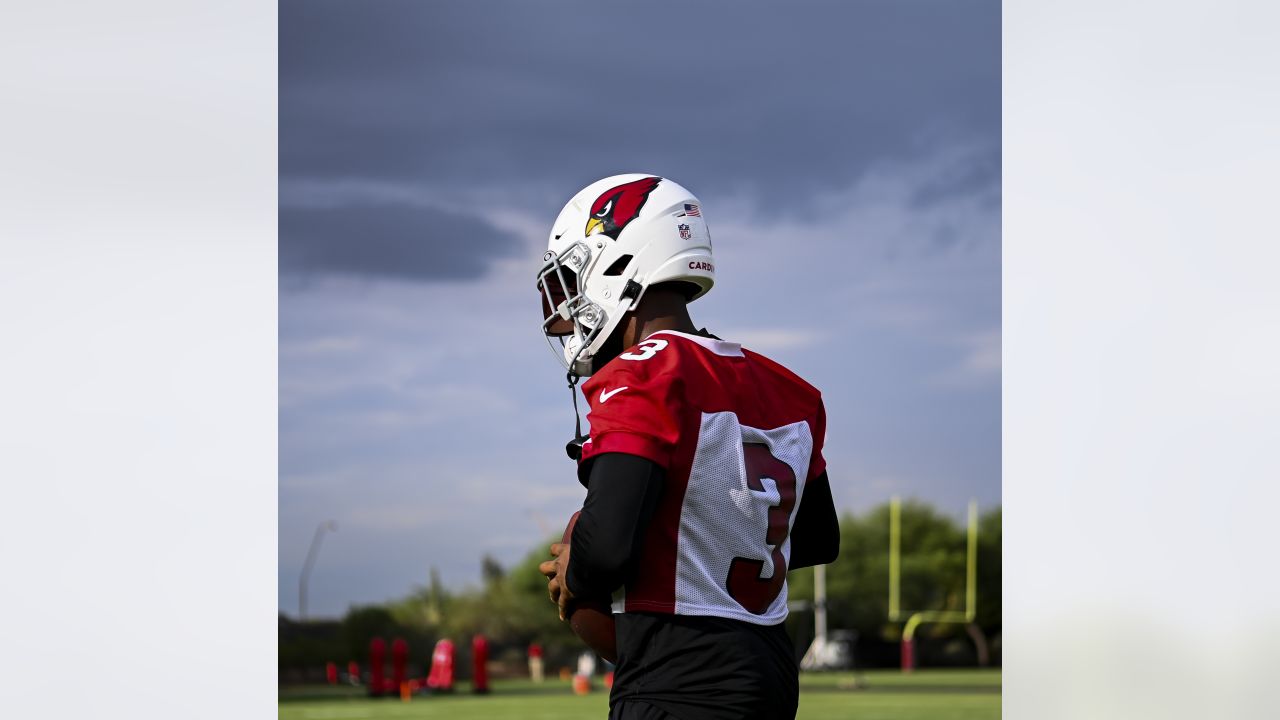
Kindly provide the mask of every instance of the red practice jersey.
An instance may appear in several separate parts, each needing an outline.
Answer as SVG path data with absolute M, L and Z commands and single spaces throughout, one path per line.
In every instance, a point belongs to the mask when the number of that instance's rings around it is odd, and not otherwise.
M 776 625 L 787 617 L 786 570 L 790 555 L 789 533 L 808 482 L 826 470 L 821 451 L 825 433 L 825 413 L 819 392 L 786 368 L 735 343 L 672 331 L 658 331 L 612 361 L 581 386 L 589 404 L 590 437 L 583 447 L 582 464 L 603 453 L 626 453 L 647 458 L 667 470 L 661 501 L 646 532 L 635 574 L 614 596 L 614 612 L 649 612 L 725 617 L 762 625 Z

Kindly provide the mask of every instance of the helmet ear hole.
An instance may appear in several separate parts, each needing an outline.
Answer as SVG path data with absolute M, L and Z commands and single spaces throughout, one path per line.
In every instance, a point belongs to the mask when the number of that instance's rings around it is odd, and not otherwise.
M 625 270 L 633 258 L 633 256 L 628 254 L 620 257 L 605 270 L 603 276 L 620 276 Z

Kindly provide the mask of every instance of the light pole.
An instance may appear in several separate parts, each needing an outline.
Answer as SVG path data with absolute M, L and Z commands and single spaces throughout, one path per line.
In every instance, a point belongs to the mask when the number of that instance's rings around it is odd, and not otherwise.
M 310 574 L 316 558 L 325 531 L 336 532 L 337 528 L 336 520 L 329 520 L 318 524 L 302 569 L 299 580 L 299 620 L 303 622 L 306 618 L 307 586 Z

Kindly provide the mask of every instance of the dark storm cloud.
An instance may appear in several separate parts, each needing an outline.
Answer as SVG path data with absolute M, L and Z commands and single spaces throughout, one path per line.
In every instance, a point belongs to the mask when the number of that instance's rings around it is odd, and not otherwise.
M 758 198 L 777 192 L 783 199 L 767 212 L 802 211 L 808 195 L 849 185 L 879 163 L 916 158 L 948 144 L 967 143 L 984 147 L 972 176 L 938 184 L 933 192 L 944 194 L 976 182 L 999 184 L 1000 3 L 993 2 L 588 3 L 580 2 L 343 2 L 283 1 L 280 13 L 280 163 L 284 181 L 351 177 L 459 188 L 526 188 L 541 212 L 544 193 L 559 201 L 587 182 L 613 172 L 640 170 L 668 174 L 705 196 L 741 191 Z
M 423 207 L 390 204 L 328 207 L 285 207 L 280 209 L 279 260 L 281 275 L 339 274 L 414 280 L 468 279 L 480 276 L 487 267 L 487 259 L 511 254 L 519 245 L 517 238 L 476 218 Z

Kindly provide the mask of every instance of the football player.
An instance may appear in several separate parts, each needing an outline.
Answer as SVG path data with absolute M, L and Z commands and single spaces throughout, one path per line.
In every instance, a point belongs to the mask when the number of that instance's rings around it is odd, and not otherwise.
M 840 535 L 822 453 L 826 417 L 820 392 L 789 370 L 761 355 L 695 327 L 686 306 L 712 289 L 716 271 L 710 239 L 698 198 L 668 178 L 639 174 L 608 177 L 587 187 L 571 199 L 556 219 L 538 279 L 544 310 L 543 329 L 568 372 L 571 393 L 580 377 L 589 409 L 590 436 L 578 432 L 568 446 L 588 495 L 568 543 L 552 546 L 553 558 L 540 566 L 562 615 L 575 598 L 611 598 L 616 628 L 617 665 L 610 701 L 610 719 L 794 718 L 798 699 L 798 668 L 783 623 L 788 614 L 787 571 L 836 560 Z

